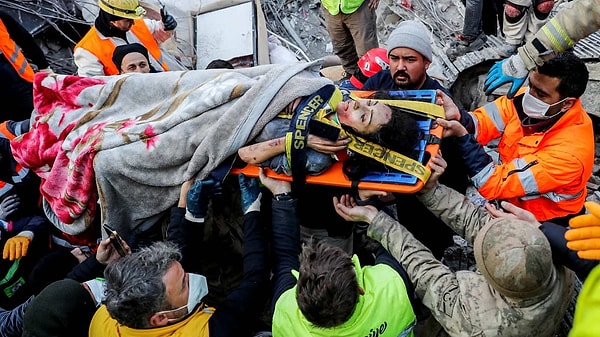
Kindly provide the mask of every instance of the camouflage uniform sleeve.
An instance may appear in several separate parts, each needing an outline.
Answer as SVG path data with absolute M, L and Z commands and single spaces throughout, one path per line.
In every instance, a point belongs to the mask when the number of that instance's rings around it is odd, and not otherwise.
M 425 306 L 429 308 L 433 316 L 450 335 L 465 335 L 465 332 L 472 331 L 472 327 L 469 318 L 465 313 L 465 309 L 461 302 L 461 292 L 456 275 L 450 269 L 435 258 L 428 248 L 421 243 L 404 227 L 384 212 L 380 211 L 369 226 L 368 235 L 372 238 L 379 241 L 401 264 L 406 270 L 415 287 L 416 294 L 422 301 Z
M 519 48 L 519 54 L 528 69 L 531 70 L 560 53 L 574 46 L 577 41 L 600 29 L 600 0 L 577 0 L 567 4 L 535 34 L 535 38 L 526 43 L 523 47 Z M 544 54 L 538 49 L 545 49 L 549 52 Z
M 472 203 L 462 194 L 442 184 L 438 184 L 429 191 L 417 195 L 417 197 L 429 210 L 446 224 L 459 235 L 472 244 L 476 235 L 480 228 L 484 226 L 492 218 L 485 209 Z

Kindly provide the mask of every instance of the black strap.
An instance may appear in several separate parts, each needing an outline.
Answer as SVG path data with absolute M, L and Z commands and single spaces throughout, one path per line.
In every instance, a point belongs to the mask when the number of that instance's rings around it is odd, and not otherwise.
M 305 184 L 306 176 L 306 172 L 305 168 L 307 159 L 305 150 L 307 147 L 307 140 L 309 132 L 309 123 L 314 113 L 323 107 L 329 100 L 335 90 L 335 86 L 331 85 L 327 85 L 301 101 L 292 118 L 288 132 L 291 133 L 292 141 L 290 155 L 290 159 L 292 175 L 292 189 L 297 192 Z

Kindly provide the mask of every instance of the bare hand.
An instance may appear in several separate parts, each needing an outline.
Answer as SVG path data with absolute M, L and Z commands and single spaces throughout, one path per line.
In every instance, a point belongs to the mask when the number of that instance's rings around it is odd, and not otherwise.
M 291 192 L 291 184 L 287 181 L 274 179 L 269 177 L 264 173 L 264 170 L 261 166 L 259 169 L 259 178 L 262 184 L 274 195 L 289 192 Z
M 115 240 L 114 236 L 111 235 L 110 237 L 105 239 L 101 241 L 98 247 L 96 254 L 96 258 L 101 264 L 106 265 L 117 260 L 121 258 L 121 257 L 117 251 L 111 243 L 111 240 Z M 131 254 L 131 249 L 125 241 L 121 240 L 123 246 L 127 255 Z
M 435 187 L 437 183 L 439 178 L 444 172 L 447 166 L 447 162 L 442 158 L 441 151 L 437 151 L 439 152 L 434 156 L 431 159 L 429 166 L 432 172 L 429 178 L 420 191 L 424 192 L 428 191 Z
M 446 116 L 445 120 L 460 120 L 460 111 L 452 99 L 445 93 L 442 90 L 438 89 L 436 91 L 436 104 L 440 105 L 444 108 Z
M 385 202 L 393 200 L 393 194 L 388 192 L 372 190 L 358 189 L 358 196 L 360 200 L 365 200 L 369 199 L 374 196 L 377 196 L 381 201 Z
M 369 1 L 368 5 L 369 9 L 373 10 L 377 8 L 379 3 L 379 0 L 369 0 Z
M 436 123 L 444 128 L 443 134 L 443 138 L 455 136 L 456 137 L 460 137 L 468 134 L 468 132 L 464 126 L 459 122 L 455 120 L 448 120 L 437 118 Z
M 78 260 L 78 263 L 81 263 L 85 261 L 89 256 L 89 254 L 87 254 L 84 252 L 78 247 L 73 249 L 69 252 Z
M 299 98 L 297 98 L 288 104 L 284 110 L 285 113 L 290 115 L 293 114 L 296 109 L 299 105 L 301 100 L 300 96 Z
M 334 207 L 336 211 L 343 219 L 347 221 L 358 222 L 364 222 L 371 223 L 375 216 L 377 215 L 378 211 L 375 207 L 370 205 L 366 206 L 358 206 L 353 198 L 349 194 L 345 194 L 338 199 L 337 197 L 333 197 L 333 201 Z
M 495 218 L 518 219 L 524 221 L 533 225 L 537 228 L 541 225 L 532 213 L 528 211 L 510 203 L 506 201 L 501 201 L 501 206 L 505 211 L 500 210 L 490 203 L 486 203 L 485 206 L 486 210 Z
M 327 154 L 334 154 L 334 153 L 345 149 L 350 141 L 350 138 L 341 138 L 336 141 L 332 141 L 313 135 L 309 134 L 307 142 L 308 146 L 316 151 L 321 152 Z

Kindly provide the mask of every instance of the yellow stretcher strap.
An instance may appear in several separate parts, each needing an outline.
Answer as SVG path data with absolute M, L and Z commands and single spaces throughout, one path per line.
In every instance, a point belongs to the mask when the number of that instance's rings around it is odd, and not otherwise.
M 413 175 L 425 183 L 432 173 L 429 168 L 419 162 L 399 153 L 372 142 L 366 140 L 358 136 L 347 133 L 346 134 L 351 140 L 348 145 L 348 149 L 377 161 L 387 166 L 395 169 L 401 172 Z
M 419 116 L 426 117 L 432 119 L 441 118 L 445 118 L 445 112 L 443 107 L 433 103 L 410 100 L 381 99 L 367 99 L 373 101 L 403 109 L 408 113 L 414 114 Z M 358 97 L 355 93 L 351 93 L 350 98 L 357 100 L 365 100 L 365 98 Z

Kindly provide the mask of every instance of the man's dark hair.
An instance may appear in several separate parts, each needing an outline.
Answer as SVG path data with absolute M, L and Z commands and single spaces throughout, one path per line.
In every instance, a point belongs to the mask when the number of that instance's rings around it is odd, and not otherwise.
M 359 289 L 354 265 L 350 255 L 340 248 L 324 243 L 317 243 L 316 245 L 304 246 L 300 259 L 299 277 L 297 284 L 296 295 L 298 306 L 306 319 L 316 326 L 324 328 L 329 328 L 341 325 L 351 317 L 358 301 Z
M 536 71 L 541 74 L 559 79 L 560 81 L 557 90 L 562 97 L 570 97 L 579 98 L 585 91 L 589 77 L 589 72 L 584 62 L 577 56 L 570 52 L 566 52 L 560 54 L 537 68 Z
M 390 121 L 384 125 L 376 133 L 359 136 L 366 140 L 383 146 L 413 159 L 418 159 L 419 152 L 416 148 L 422 133 L 415 117 L 400 108 L 388 105 L 392 112 Z M 394 170 L 377 161 L 370 158 L 359 155 L 354 155 L 344 161 L 343 168 L 345 175 L 351 180 L 358 180 L 370 171 L 389 172 Z M 376 99 L 395 99 L 387 92 L 378 92 L 374 95 Z M 351 133 L 356 134 L 353 130 L 349 130 L 343 126 L 345 130 Z
M 229 62 L 221 59 L 217 59 L 213 60 L 207 65 L 205 69 L 234 69 L 233 65 Z

